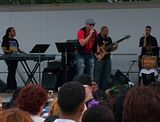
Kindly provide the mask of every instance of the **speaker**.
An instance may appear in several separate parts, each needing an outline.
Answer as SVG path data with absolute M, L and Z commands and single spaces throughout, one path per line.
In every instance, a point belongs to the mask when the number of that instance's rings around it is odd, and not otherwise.
M 0 78 L 0 92 L 4 92 L 5 91 L 7 86 L 5 82 L 3 82 Z
M 46 89 L 51 90 L 55 90 L 57 79 L 59 74 L 60 68 L 45 68 L 43 72 L 42 79 L 42 86 Z
M 117 70 L 112 79 L 113 84 L 122 84 L 120 85 L 128 84 L 129 80 L 130 81 L 128 77 L 127 76 L 123 74 L 124 73 L 119 70 Z

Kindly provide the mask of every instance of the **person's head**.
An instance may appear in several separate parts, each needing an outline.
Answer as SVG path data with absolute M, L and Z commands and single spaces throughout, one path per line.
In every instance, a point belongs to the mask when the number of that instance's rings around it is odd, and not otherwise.
M 151 29 L 151 26 L 147 25 L 145 28 L 145 35 L 148 36 L 150 35 L 152 27 Z
M 92 82 L 92 92 L 94 92 L 98 91 L 99 88 L 97 82 Z
M 1 112 L 0 113 L 0 122 L 33 122 L 33 120 L 31 118 L 30 114 L 21 110 L 17 108 L 10 108 L 12 109 L 7 109 Z
M 17 107 L 20 108 L 20 109 L 28 112 L 32 115 L 38 115 L 41 111 L 43 107 L 47 101 L 47 91 L 39 85 L 38 85 L 30 84 L 32 85 L 28 85 L 23 88 L 22 88 L 16 101 L 17 103 Z
M 93 28 L 95 25 L 95 21 L 92 19 L 90 18 L 85 20 L 86 28 L 88 30 L 94 29 Z
M 160 95 L 156 89 L 152 87 L 148 86 L 143 86 L 145 87 L 134 87 L 129 90 L 125 98 L 123 113 L 123 122 L 143 122 L 141 121 L 148 122 L 158 122 L 160 119 L 159 112 L 160 114 Z
M 76 81 L 80 82 L 81 84 L 90 86 L 91 88 L 92 84 L 92 79 L 90 75 L 86 74 L 81 74 L 83 75 L 79 75 L 75 76 L 73 80 Z
M 100 105 L 98 106 L 92 107 L 86 110 L 83 115 L 82 118 L 82 122 L 114 122 L 114 117 L 113 113 L 109 107 L 105 105 Z
M 108 34 L 109 30 L 107 26 L 103 26 L 102 25 L 101 30 L 100 32 L 102 36 L 108 36 Z
M 76 114 L 77 117 L 80 117 L 84 109 L 85 94 L 85 90 L 82 84 L 81 83 L 72 81 L 73 82 L 68 82 L 62 85 L 58 93 L 58 102 L 60 109 L 60 113 L 63 117 L 63 115 L 67 116 L 71 116 Z
M 11 27 L 7 28 L 5 36 L 2 38 L 12 38 L 16 36 L 16 31 L 14 27 Z

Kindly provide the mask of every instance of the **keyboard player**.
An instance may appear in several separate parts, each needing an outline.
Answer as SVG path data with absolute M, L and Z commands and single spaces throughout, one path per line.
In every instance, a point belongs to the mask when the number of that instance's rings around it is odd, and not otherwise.
M 4 55 L 10 54 L 14 54 L 18 52 L 19 53 L 23 53 L 23 51 L 19 48 L 19 44 L 17 40 L 14 38 L 16 35 L 16 31 L 14 27 L 10 27 L 6 30 L 6 34 L 3 36 L 2 40 L 2 44 L 1 46 L 4 53 Z M 16 73 L 16 70 L 18 65 L 18 61 L 14 60 L 5 60 L 5 62 L 7 65 L 8 70 L 7 83 L 7 89 L 5 89 L 9 92 L 15 91 L 17 88 L 16 75 L 15 77 Z

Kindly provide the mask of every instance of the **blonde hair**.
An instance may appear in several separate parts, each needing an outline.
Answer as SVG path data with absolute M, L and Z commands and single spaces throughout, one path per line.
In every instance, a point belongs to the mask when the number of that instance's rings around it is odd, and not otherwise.
M 31 118 L 30 114 L 21 110 L 17 108 L 12 108 L 10 109 L 5 110 L 1 112 L 0 113 L 0 122 L 33 122 L 33 120 Z
M 108 27 L 106 26 L 102 26 L 101 29 L 100 33 L 103 35 L 104 35 L 104 32 L 106 28 L 108 31 Z
M 59 106 L 57 102 L 57 100 L 53 100 L 51 101 L 50 110 L 49 114 L 52 115 L 59 115 Z

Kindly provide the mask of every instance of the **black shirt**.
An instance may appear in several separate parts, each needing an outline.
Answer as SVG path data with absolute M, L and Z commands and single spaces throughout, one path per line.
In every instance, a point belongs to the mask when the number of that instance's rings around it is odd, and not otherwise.
M 13 39 L 8 38 L 4 38 L 2 42 L 1 48 L 2 47 L 6 48 L 6 50 L 11 50 L 19 48 L 19 45 L 17 40 L 13 38 Z M 4 54 L 8 54 L 10 53 L 6 53 Z
M 97 45 L 101 46 L 106 42 L 107 42 L 106 46 L 109 45 L 113 44 L 112 43 L 112 41 L 111 37 L 107 36 L 103 37 L 102 36 L 99 32 L 97 39 L 95 43 L 95 48 L 96 50 Z M 111 56 L 110 55 L 110 54 L 106 56 L 105 57 Z M 112 51 L 111 49 L 110 51 Z M 96 52 L 97 51 L 95 51 L 95 52 Z
M 158 46 L 157 39 L 151 35 L 150 34 L 147 38 L 146 36 L 146 46 L 149 46 L 147 45 L 151 46 L 152 46 L 152 47 L 151 51 L 147 51 L 145 47 L 143 47 L 144 45 L 144 36 L 140 38 L 139 48 L 140 47 L 142 47 L 141 51 L 141 55 L 150 55 L 159 56 L 159 50 Z

